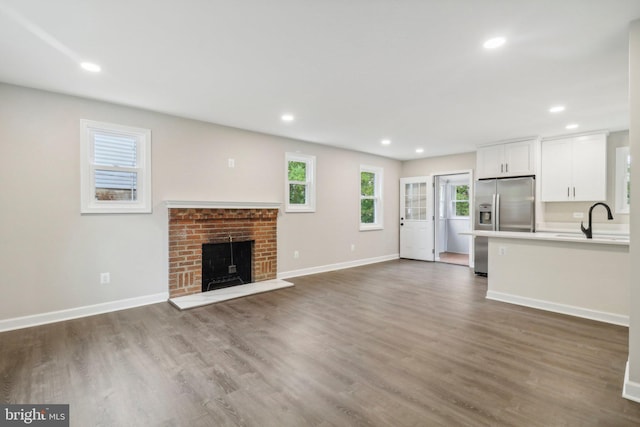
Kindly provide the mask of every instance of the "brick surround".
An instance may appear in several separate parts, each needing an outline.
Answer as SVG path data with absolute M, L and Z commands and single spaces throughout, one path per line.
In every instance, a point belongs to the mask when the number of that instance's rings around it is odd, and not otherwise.
M 202 245 L 209 243 L 227 243 L 230 235 L 236 241 L 255 240 L 254 247 L 252 271 L 253 280 L 257 282 L 276 278 L 277 270 L 277 225 L 278 209 L 264 208 L 237 209 L 217 208 L 169 208 L 169 294 L 171 298 L 202 292 Z

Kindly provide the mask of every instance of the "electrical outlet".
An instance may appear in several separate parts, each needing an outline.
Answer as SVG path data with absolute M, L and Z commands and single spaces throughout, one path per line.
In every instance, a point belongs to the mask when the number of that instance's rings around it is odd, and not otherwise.
M 502 247 L 502 246 L 498 248 L 498 254 L 502 256 L 506 255 L 507 250 L 506 247 Z
M 235 166 L 235 159 L 231 158 L 229 158 L 228 161 L 228 167 L 230 168 L 234 168 Z
M 293 255 L 294 259 L 298 259 L 299 257 L 299 251 L 297 250 L 295 250 Z
M 100 284 L 109 284 L 110 282 L 110 273 L 108 272 L 104 273 L 101 273 L 100 276 Z
M 584 217 L 584 213 L 582 212 L 573 212 L 573 218 L 576 219 L 583 219 Z

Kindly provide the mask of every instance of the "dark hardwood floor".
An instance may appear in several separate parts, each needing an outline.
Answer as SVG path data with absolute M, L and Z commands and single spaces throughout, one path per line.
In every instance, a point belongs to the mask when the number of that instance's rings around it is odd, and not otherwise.
M 165 303 L 0 334 L 0 401 L 7 403 L 70 403 L 71 426 L 514 426 L 640 426 L 640 405 L 621 398 L 627 350 L 627 328 L 485 300 L 486 279 L 475 277 L 470 269 L 448 264 L 400 260 L 293 279 L 295 287 L 181 312 Z

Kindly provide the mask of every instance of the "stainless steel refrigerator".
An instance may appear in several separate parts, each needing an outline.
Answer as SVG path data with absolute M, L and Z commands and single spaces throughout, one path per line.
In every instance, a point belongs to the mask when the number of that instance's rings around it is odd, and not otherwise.
M 519 177 L 517 178 L 485 179 L 476 181 L 474 205 L 475 211 L 474 230 L 522 232 L 535 232 L 535 177 Z M 475 236 L 474 242 L 475 262 L 475 273 L 484 275 L 488 274 L 488 238 Z

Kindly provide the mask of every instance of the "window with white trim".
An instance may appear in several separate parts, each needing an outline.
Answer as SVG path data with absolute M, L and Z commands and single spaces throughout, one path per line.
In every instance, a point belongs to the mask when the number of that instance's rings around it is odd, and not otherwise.
M 315 212 L 316 198 L 315 170 L 316 160 L 315 156 L 307 155 L 296 153 L 286 153 L 285 157 L 286 161 L 286 189 L 285 187 L 286 212 Z
M 360 166 L 360 230 L 374 230 L 383 228 L 383 210 L 382 197 L 383 169 L 379 167 L 367 166 Z
M 455 218 L 465 217 L 469 217 L 469 185 L 450 185 L 451 193 L 450 192 L 451 208 L 451 212 L 450 217 Z
M 81 213 L 150 213 L 152 209 L 151 200 L 151 130 L 88 120 L 81 120 Z

